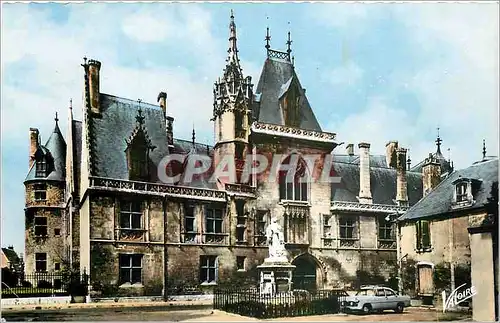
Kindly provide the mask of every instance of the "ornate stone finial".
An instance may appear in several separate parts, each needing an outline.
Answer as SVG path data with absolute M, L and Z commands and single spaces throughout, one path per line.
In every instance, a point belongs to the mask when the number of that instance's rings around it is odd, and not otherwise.
M 192 144 L 194 148 L 195 145 L 195 129 L 194 124 L 193 122 L 192 137 Z
M 436 142 L 437 148 L 437 153 L 441 154 L 441 152 L 440 148 L 442 140 L 441 140 L 439 132 L 440 128 L 438 126 L 437 131 L 437 138 L 435 142 Z
M 231 13 L 230 17 L 233 21 L 234 20 L 234 16 L 233 9 L 231 9 L 230 12 Z
M 72 98 L 70 98 L 70 102 L 69 107 L 72 111 Z
M 290 58 L 290 53 L 292 52 L 291 47 L 292 42 L 291 38 L 291 34 L 289 30 L 288 35 L 288 39 L 286 43 L 287 45 L 287 52 L 289 56 L 289 60 Z
M 85 56 L 83 57 L 84 63 L 85 66 L 87 62 L 87 57 Z
M 142 125 L 144 122 L 145 117 L 144 116 L 142 113 L 142 109 L 140 105 L 142 101 L 141 99 L 138 99 L 139 109 L 138 108 L 138 113 L 136 117 L 136 122 Z
M 59 120 L 58 117 L 58 112 L 56 112 L 55 115 L 55 119 L 54 119 L 56 123 L 57 124 Z
M 483 161 L 486 157 L 486 150 L 485 139 L 483 139 L 483 152 L 482 150 L 483 156 Z
M 266 43 L 265 47 L 268 51 L 270 48 L 270 42 L 271 38 L 269 28 L 268 26 L 266 29 L 266 35 L 265 39 Z
M 407 170 L 409 171 L 411 167 L 410 149 L 408 147 L 407 152 L 408 157 L 406 163 L 407 161 Z

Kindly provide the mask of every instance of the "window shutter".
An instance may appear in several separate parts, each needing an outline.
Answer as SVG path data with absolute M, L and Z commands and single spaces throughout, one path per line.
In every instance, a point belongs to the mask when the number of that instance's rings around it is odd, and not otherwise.
M 219 266 L 219 257 L 216 257 L 215 262 L 215 282 L 218 282 L 218 278 Z
M 420 226 L 421 222 L 419 221 L 415 223 L 416 231 L 416 247 L 417 249 L 421 249 L 421 230 Z
M 430 246 L 430 237 L 429 222 L 427 221 L 422 221 L 422 230 L 421 228 L 422 234 L 422 247 L 425 248 L 429 248 Z
M 185 228 L 185 218 L 186 212 L 185 205 L 183 204 L 181 204 L 179 208 L 179 213 L 180 231 L 180 240 L 181 242 L 185 242 L 185 234 L 184 236 Z

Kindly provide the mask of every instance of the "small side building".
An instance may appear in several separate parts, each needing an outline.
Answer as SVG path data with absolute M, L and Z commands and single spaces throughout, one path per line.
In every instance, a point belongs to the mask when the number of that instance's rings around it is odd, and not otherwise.
M 424 181 L 424 197 L 398 219 L 401 234 L 400 239 L 403 284 L 410 287 L 406 292 L 413 292 L 419 297 L 430 302 L 442 301 L 440 294 L 441 290 L 451 291 L 465 283 L 476 287 L 478 293 L 472 302 L 481 306 L 474 306 L 476 311 L 495 306 L 494 297 L 494 281 L 493 256 L 485 256 L 493 253 L 494 239 L 492 233 L 486 233 L 486 243 L 480 236 L 481 229 L 471 229 L 471 222 L 482 223 L 488 216 L 492 189 L 498 182 L 498 157 L 487 157 L 483 153 L 483 159 L 464 169 L 454 171 L 443 178 L 430 178 L 427 186 Z M 423 173 L 438 176 L 439 163 L 432 154 L 423 164 Z M 479 320 L 488 319 L 485 315 Z M 415 277 L 407 274 L 413 272 Z M 481 302 L 478 297 L 484 298 Z

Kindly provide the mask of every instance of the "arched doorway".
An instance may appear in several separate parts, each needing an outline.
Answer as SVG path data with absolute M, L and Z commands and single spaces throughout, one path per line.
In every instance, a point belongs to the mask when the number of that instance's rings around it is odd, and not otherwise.
M 294 289 L 301 289 L 311 291 L 317 289 L 317 274 L 318 268 L 315 259 L 311 255 L 305 254 L 296 258 L 296 259 L 291 263 L 297 267 L 294 270 L 292 280 Z

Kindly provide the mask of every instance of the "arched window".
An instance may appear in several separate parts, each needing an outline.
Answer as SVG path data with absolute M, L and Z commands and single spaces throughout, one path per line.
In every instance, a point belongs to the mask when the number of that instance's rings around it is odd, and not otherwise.
M 309 188 L 308 184 L 309 172 L 306 164 L 303 159 L 299 158 L 297 164 L 297 166 L 293 180 L 287 180 L 287 170 L 280 170 L 279 177 L 280 199 L 283 200 L 308 201 L 309 196 Z M 291 160 L 291 156 L 288 156 L 280 165 L 290 165 Z M 293 172 L 293 168 L 288 171 Z

